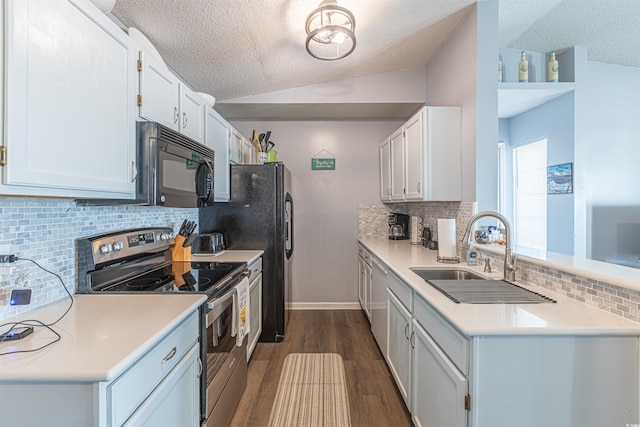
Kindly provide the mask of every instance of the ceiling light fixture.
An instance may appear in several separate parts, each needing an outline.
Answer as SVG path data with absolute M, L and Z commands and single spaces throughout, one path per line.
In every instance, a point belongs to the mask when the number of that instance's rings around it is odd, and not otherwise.
M 309 54 L 317 59 L 326 60 L 337 60 L 346 57 L 354 50 L 356 45 L 355 30 L 355 21 L 354 16 L 348 9 L 338 6 L 336 0 L 325 0 L 320 3 L 319 7 L 308 16 L 306 22 L 306 31 L 308 35 L 306 39 L 306 49 Z

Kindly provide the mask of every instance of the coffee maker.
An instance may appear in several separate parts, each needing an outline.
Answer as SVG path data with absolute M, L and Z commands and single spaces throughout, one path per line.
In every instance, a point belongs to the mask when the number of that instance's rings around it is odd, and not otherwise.
M 400 240 L 409 239 L 409 230 L 410 216 L 405 214 L 397 213 L 392 213 L 388 216 L 389 234 L 389 240 Z

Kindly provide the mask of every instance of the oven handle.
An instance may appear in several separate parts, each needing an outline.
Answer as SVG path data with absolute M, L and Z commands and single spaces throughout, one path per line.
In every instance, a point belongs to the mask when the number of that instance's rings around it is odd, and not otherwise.
M 226 293 L 221 296 L 217 298 L 212 298 L 206 302 L 208 310 L 213 310 L 214 306 L 218 306 L 226 301 L 232 297 L 235 291 L 235 286 L 240 283 L 241 280 L 250 275 L 250 270 L 245 270 L 239 275 L 236 281 L 232 287 Z

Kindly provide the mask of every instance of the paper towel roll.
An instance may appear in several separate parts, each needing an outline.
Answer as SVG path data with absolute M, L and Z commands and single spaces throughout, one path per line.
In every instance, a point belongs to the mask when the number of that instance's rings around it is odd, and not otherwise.
M 456 228 L 455 219 L 437 219 L 438 245 L 438 258 L 457 258 L 456 239 Z

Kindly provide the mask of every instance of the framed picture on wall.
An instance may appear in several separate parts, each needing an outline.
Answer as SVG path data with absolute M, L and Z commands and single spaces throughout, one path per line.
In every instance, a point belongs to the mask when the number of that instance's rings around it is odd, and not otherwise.
M 573 192 L 572 177 L 572 163 L 566 163 L 557 165 L 549 166 L 547 168 L 547 194 L 570 194 Z

